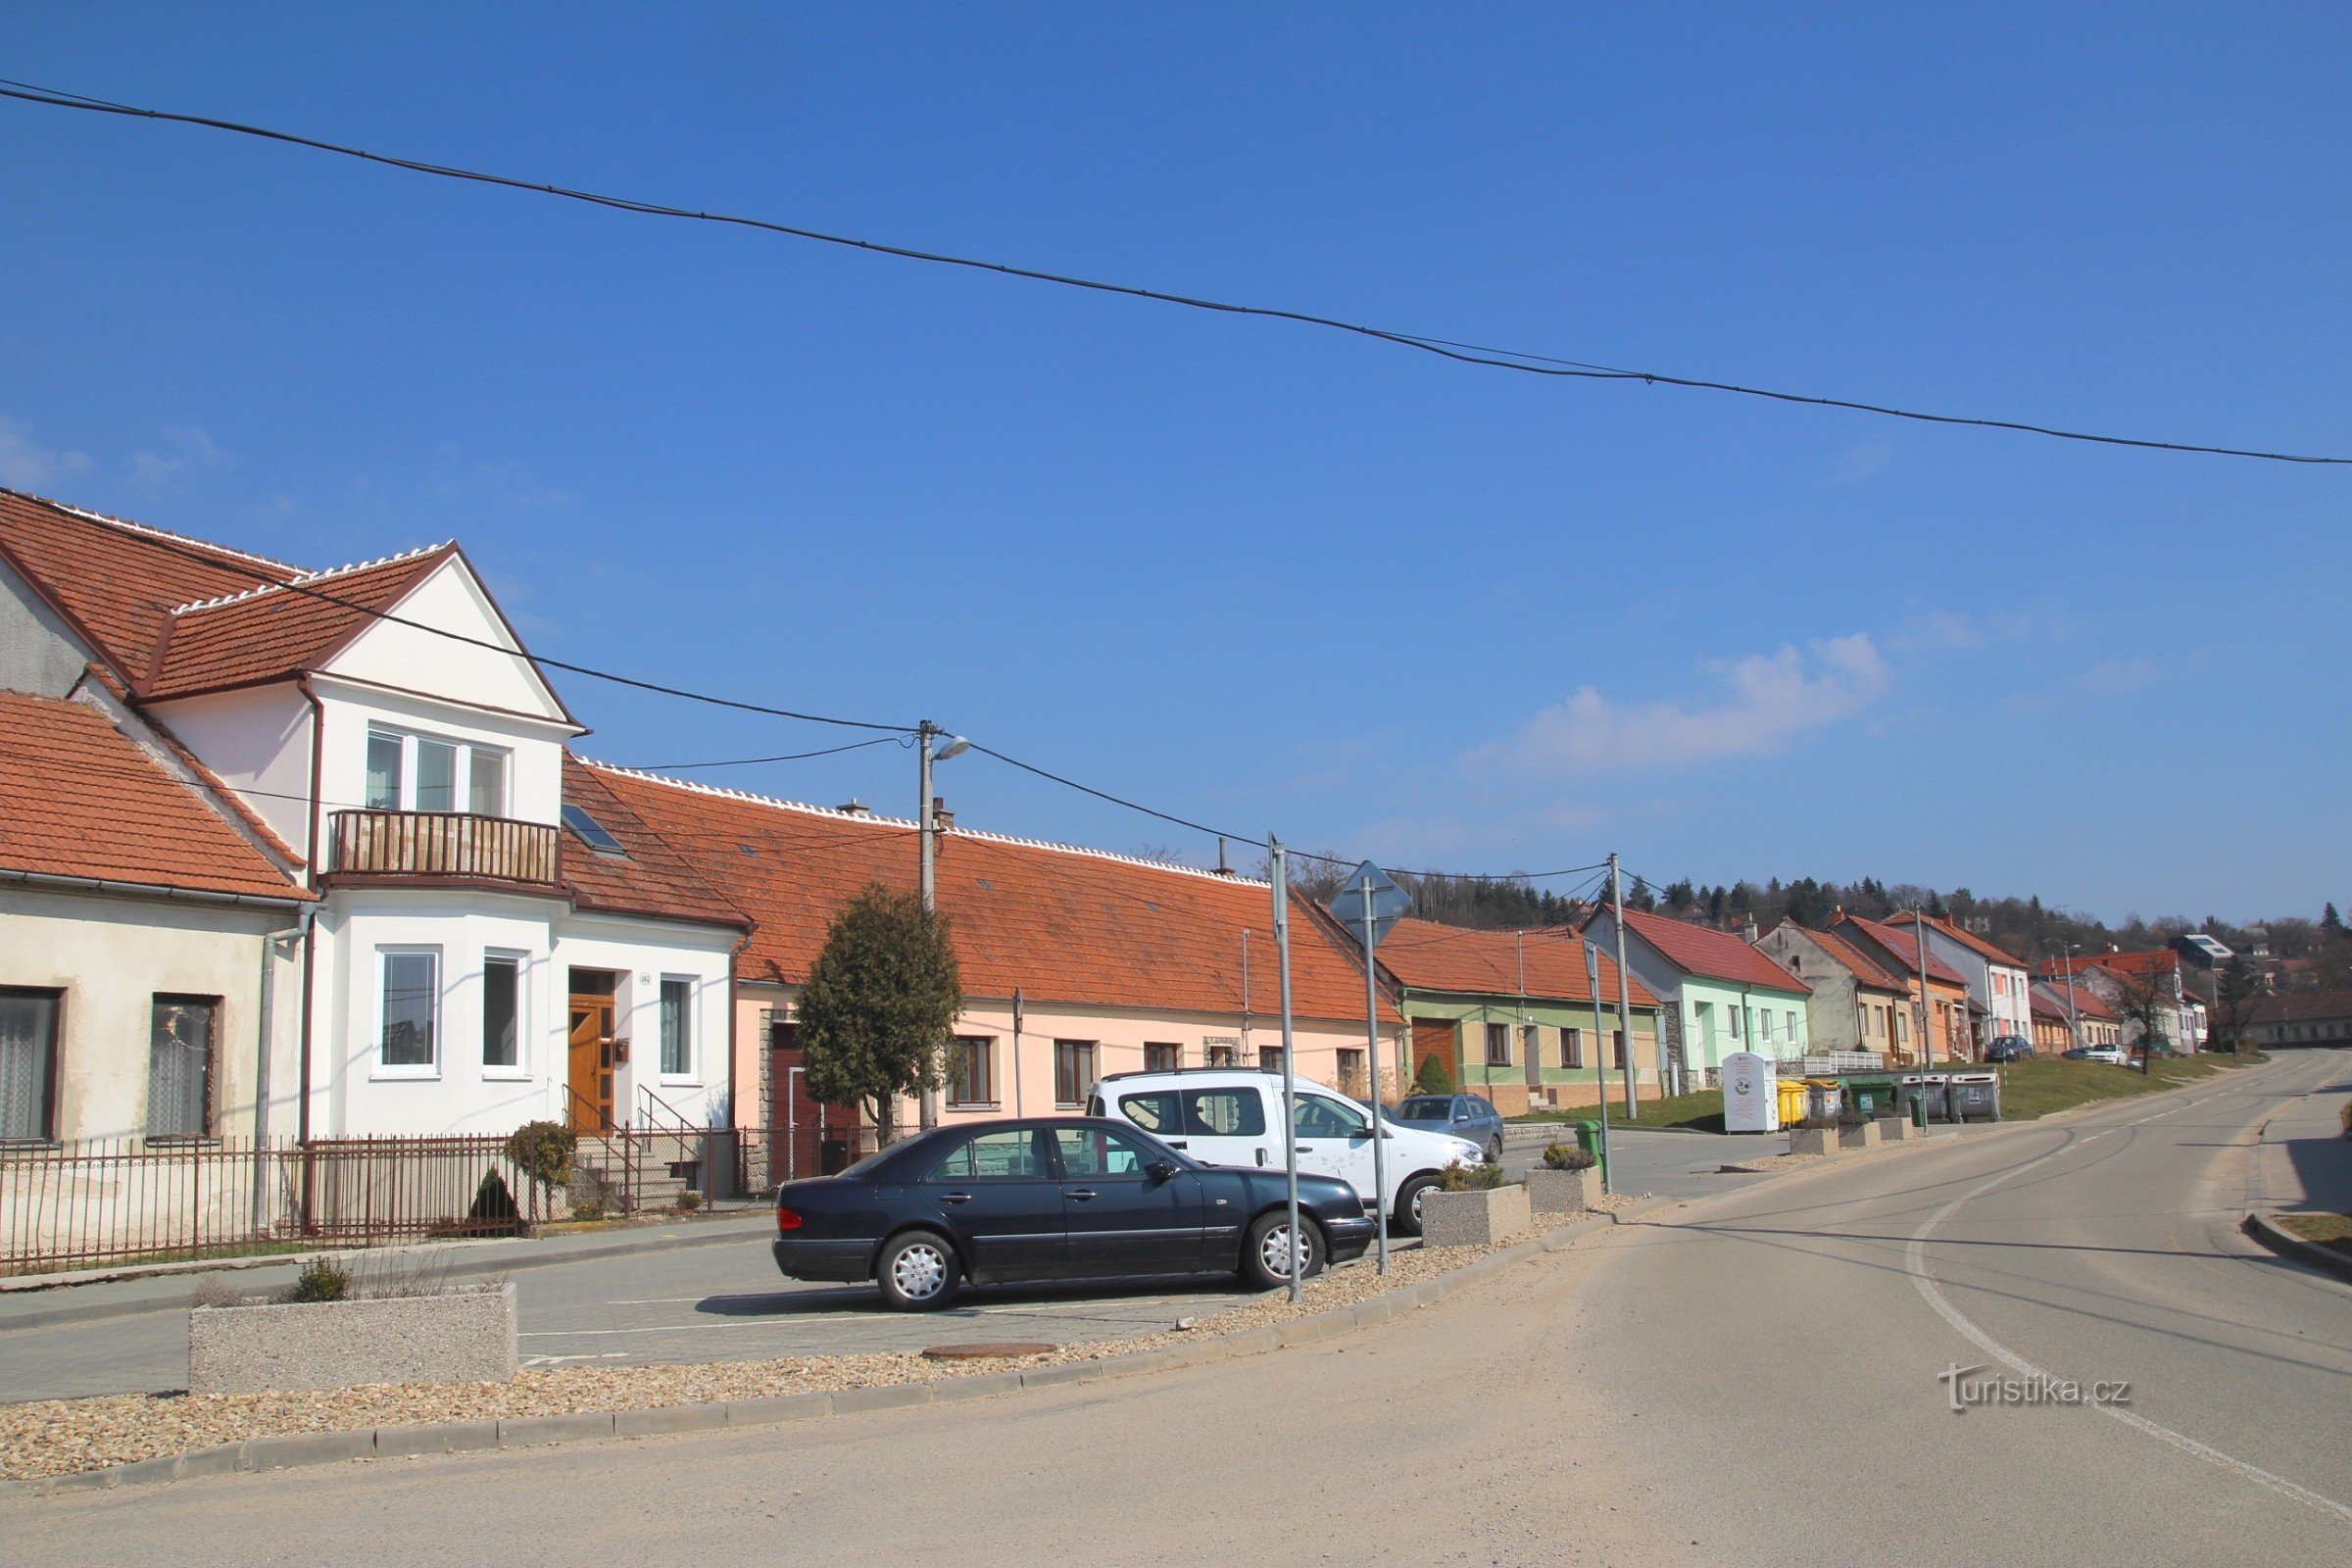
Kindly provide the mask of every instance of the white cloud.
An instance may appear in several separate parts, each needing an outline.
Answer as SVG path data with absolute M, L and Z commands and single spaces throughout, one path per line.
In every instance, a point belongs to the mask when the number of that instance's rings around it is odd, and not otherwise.
M 1796 735 L 1847 718 L 1868 707 L 1891 685 L 1891 672 L 1867 634 L 1857 633 L 1765 654 L 1708 666 L 1726 689 L 1712 701 L 1676 700 L 1634 705 L 1618 704 L 1590 686 L 1537 714 L 1509 738 L 1479 748 L 1465 760 L 1475 767 L 1500 765 L 1534 778 L 1613 770 L 1658 769 L 1777 750 Z
M 85 471 L 92 466 L 86 454 L 76 451 L 44 449 L 33 440 L 30 426 L 24 420 L 0 414 L 0 483 L 30 490 L 50 489 L 61 477 Z
M 200 427 L 182 424 L 167 425 L 162 432 L 165 451 L 142 450 L 133 455 L 129 472 L 133 483 L 156 490 L 176 484 L 190 468 L 218 466 L 228 463 L 228 455 Z

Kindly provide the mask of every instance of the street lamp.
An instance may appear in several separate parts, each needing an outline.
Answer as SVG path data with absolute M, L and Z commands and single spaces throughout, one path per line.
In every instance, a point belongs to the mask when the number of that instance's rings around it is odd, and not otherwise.
M 917 727 L 918 776 L 919 899 L 922 909 L 927 913 L 935 909 L 936 806 L 932 769 L 935 762 L 953 759 L 970 748 L 966 738 L 950 734 L 926 718 Z M 921 1129 L 927 1131 L 939 1125 L 940 1098 L 938 1088 L 925 1086 L 918 1102 L 918 1117 Z M 1017 1076 L 1018 1061 L 1012 1065 Z

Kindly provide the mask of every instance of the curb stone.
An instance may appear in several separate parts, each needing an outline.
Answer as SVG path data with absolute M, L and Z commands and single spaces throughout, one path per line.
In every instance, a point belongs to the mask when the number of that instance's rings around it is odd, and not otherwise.
M 260 1438 L 96 1470 L 26 1480 L 0 1480 L 0 1499 L 382 1457 L 544 1446 L 699 1431 L 752 1427 L 866 1411 L 903 1408 L 1165 1371 L 1329 1339 L 1437 1301 L 1503 1271 L 1510 1264 L 1574 1244 L 1606 1220 L 1614 1225 L 1671 1201 L 1650 1198 L 1627 1209 L 1581 1215 L 1547 1233 L 1523 1239 L 1470 1265 L 1362 1303 L 1171 1348 L 968 1378 L 614 1412 L 571 1414 Z
M 2269 1211 L 2254 1211 L 2247 1214 L 2241 1224 L 2242 1231 L 2269 1250 L 2327 1272 L 2337 1278 L 2352 1281 L 2352 1258 L 2336 1250 L 2311 1243 L 2277 1224 Z

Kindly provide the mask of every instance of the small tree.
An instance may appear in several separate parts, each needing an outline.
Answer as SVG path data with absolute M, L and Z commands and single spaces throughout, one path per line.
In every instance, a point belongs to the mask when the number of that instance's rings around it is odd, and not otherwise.
M 1442 1054 L 1432 1054 L 1424 1058 L 1415 1074 L 1414 1088 L 1417 1093 L 1433 1095 L 1452 1094 L 1455 1086 L 1451 1073 Z
M 2154 1056 L 2166 1047 L 2167 1027 L 2178 1020 L 2178 1004 L 2174 990 L 2174 972 L 2153 968 L 2115 971 L 2116 983 L 2110 1004 L 2125 1026 L 2126 1044 L 2130 1044 L 2135 1031 L 2142 1050 L 2142 1074 L 2150 1073 Z
M 875 883 L 854 898 L 836 916 L 798 1001 L 797 1023 L 809 1094 L 822 1103 L 861 1106 L 872 1118 L 883 1146 L 895 1141 L 898 1101 L 942 1082 L 941 1047 L 952 1031 L 962 998 L 959 968 L 944 915 L 922 909 L 918 897 Z
M 2261 974 L 2243 955 L 2232 956 L 2216 977 L 2215 990 L 2218 1016 L 2215 1022 L 2233 1051 L 2237 1050 L 2245 1039 L 2255 1005 L 2262 994 Z

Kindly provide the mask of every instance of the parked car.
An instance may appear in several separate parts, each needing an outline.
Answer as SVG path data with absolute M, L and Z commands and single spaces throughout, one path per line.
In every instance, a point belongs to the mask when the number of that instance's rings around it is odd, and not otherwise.
M 2031 1040 L 2025 1036 L 2005 1035 L 1995 1037 L 1988 1043 L 1984 1059 L 1988 1062 L 2006 1062 L 2031 1058 L 2035 1053 Z
M 1388 1117 L 1394 1124 L 1426 1132 L 1444 1133 L 1480 1144 L 1489 1162 L 1500 1162 L 1503 1145 L 1504 1119 L 1496 1107 L 1483 1097 L 1471 1094 L 1410 1096 L 1398 1103 Z
M 2075 1048 L 2064 1053 L 2067 1058 L 2118 1065 L 2125 1065 L 2126 1054 L 2121 1047 L 2109 1045 Z
M 1198 1159 L 1224 1166 L 1282 1169 L 1284 1148 L 1279 1111 L 1280 1079 L 1264 1071 L 1241 1068 L 1196 1068 L 1109 1075 L 1092 1088 L 1087 1113 L 1130 1122 Z M 1371 1116 L 1339 1092 L 1317 1082 L 1298 1078 L 1294 1119 L 1300 1170 L 1345 1179 L 1369 1208 L 1376 1197 Z M 1419 1234 L 1421 1201 L 1447 1164 L 1483 1165 L 1485 1151 L 1472 1141 L 1389 1123 L 1382 1128 L 1390 1213 L 1395 1226 L 1406 1234 Z
M 875 1282 L 887 1305 L 904 1310 L 932 1310 L 953 1301 L 961 1285 L 1235 1272 L 1260 1289 L 1282 1285 L 1289 1277 L 1291 1246 L 1284 1173 L 1209 1166 L 1124 1123 L 1095 1117 L 1005 1120 L 943 1127 L 891 1146 L 833 1176 L 784 1183 L 778 1188 L 775 1260 L 782 1275 L 804 1281 Z M 1375 1228 L 1351 1186 L 1340 1179 L 1302 1173 L 1298 1184 L 1304 1276 L 1363 1254 Z

